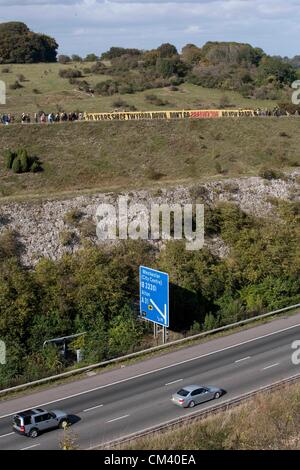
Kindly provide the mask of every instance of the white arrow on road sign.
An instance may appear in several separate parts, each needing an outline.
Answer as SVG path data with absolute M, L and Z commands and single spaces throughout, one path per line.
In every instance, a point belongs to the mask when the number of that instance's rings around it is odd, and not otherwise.
M 164 320 L 165 325 L 167 322 L 167 306 L 168 305 L 164 304 L 164 313 L 162 312 L 152 299 L 150 299 L 150 302 L 162 317 Z

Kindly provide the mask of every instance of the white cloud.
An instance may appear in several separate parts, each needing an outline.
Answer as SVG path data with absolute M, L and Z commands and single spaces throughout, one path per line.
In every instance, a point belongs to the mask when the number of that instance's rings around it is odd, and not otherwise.
M 171 42 L 180 47 L 190 41 L 200 45 L 208 40 L 233 40 L 247 42 L 265 48 L 267 52 L 293 55 L 300 52 L 297 45 L 300 31 L 300 0 L 0 0 L 0 21 L 18 20 L 26 22 L 31 29 L 45 32 L 57 38 L 63 52 L 70 53 L 84 53 L 94 50 L 97 54 L 113 45 L 121 45 L 131 47 L 152 48 L 166 41 Z

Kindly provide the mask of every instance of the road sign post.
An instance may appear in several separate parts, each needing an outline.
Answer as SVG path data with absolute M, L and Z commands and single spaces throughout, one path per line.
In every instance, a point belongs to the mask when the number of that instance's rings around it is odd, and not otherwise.
M 142 266 L 140 268 L 140 314 L 144 319 L 154 323 L 154 336 L 157 337 L 158 325 L 163 326 L 163 341 L 165 344 L 166 336 L 165 329 L 169 327 L 169 274 Z

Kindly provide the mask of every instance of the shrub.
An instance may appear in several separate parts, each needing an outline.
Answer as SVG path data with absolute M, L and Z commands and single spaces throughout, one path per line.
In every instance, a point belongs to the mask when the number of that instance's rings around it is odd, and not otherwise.
M 83 72 L 85 75 L 90 74 L 92 73 L 91 68 L 87 67 L 84 67 L 83 70 Z
M 6 169 L 12 169 L 14 173 L 18 173 L 35 172 L 41 171 L 42 168 L 41 163 L 38 157 L 33 157 L 29 156 L 27 150 L 23 148 L 21 148 L 16 151 L 6 150 L 4 153 L 4 164 Z
M 6 150 L 4 153 L 4 162 L 5 168 L 9 170 L 10 168 L 11 170 L 12 166 L 15 156 L 16 156 L 15 153 L 10 150 Z
M 76 209 L 72 209 L 65 214 L 64 218 L 64 222 L 70 225 L 72 225 L 76 226 L 80 220 L 82 218 L 83 214 L 80 210 L 75 208 Z
M 118 83 L 115 81 L 111 80 L 107 80 L 96 84 L 95 88 L 95 92 L 103 96 L 110 96 L 118 92 Z
M 83 237 L 88 238 L 92 238 L 96 236 L 96 226 L 92 219 L 90 218 L 91 219 L 84 220 L 80 225 L 80 232 Z
M 22 173 L 28 172 L 30 169 L 30 162 L 27 151 L 24 149 L 19 149 L 17 152 L 17 158 L 20 160 L 21 170 Z
M 0 261 L 6 259 L 4 258 L 9 258 L 16 257 L 18 254 L 20 250 L 21 246 L 19 242 L 18 241 L 18 233 L 14 230 L 10 229 L 6 229 L 1 233 L 0 238 Z
M 72 245 L 76 239 L 76 233 L 68 230 L 64 230 L 60 233 L 59 238 L 60 242 L 63 246 L 67 247 Z
M 82 73 L 80 70 L 70 69 L 60 69 L 59 72 L 59 76 L 62 78 L 67 78 L 71 79 L 72 78 L 78 78 L 82 77 Z
M 93 54 L 89 54 L 85 57 L 84 61 L 87 62 L 95 62 L 99 59 L 98 58 L 95 54 L 91 53 Z
M 284 175 L 280 172 L 274 169 L 268 168 L 262 168 L 259 173 L 259 175 L 260 177 L 270 181 L 271 180 L 276 179 L 280 179 L 284 177 Z
M 22 167 L 21 163 L 20 158 L 16 157 L 17 158 L 14 158 L 12 166 L 12 171 L 17 174 L 21 173 L 22 171 Z
M 178 55 L 178 53 L 176 48 L 174 45 L 167 43 L 165 43 L 163 44 L 157 48 L 158 53 L 160 58 L 167 58 L 175 56 L 173 55 Z
M 73 62 L 81 62 L 83 61 L 82 57 L 78 56 L 80 55 L 73 54 L 71 58 Z
M 3 67 L 1 71 L 4 75 L 5 74 L 11 73 L 11 71 L 9 67 Z
M 71 62 L 71 58 L 69 56 L 65 55 L 59 55 L 58 58 L 58 62 L 61 64 L 66 64 Z
M 31 166 L 30 168 L 30 172 L 34 173 L 39 172 L 41 168 L 40 164 L 36 161 L 34 161 Z
M 150 94 L 145 96 L 145 100 L 150 103 L 154 105 L 160 106 L 164 106 L 170 103 L 166 100 L 164 100 L 153 94 Z
M 96 74 L 105 74 L 107 70 L 107 68 L 103 63 L 98 61 L 99 62 L 97 62 L 91 66 L 90 71 L 91 73 Z
M 31 91 L 35 94 L 41 94 L 41 91 L 38 89 L 35 88 Z

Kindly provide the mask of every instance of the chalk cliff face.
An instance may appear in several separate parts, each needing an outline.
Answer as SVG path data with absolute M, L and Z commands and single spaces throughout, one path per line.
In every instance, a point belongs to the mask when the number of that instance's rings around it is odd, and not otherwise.
M 104 242 L 97 239 L 96 230 L 96 216 L 97 208 L 102 204 L 110 204 L 114 207 L 118 208 L 118 196 L 125 196 L 128 200 L 128 218 L 129 222 L 136 218 L 136 211 L 131 209 L 132 204 L 143 204 L 145 215 L 152 204 L 170 204 L 178 203 L 183 204 L 201 202 L 214 205 L 219 201 L 229 201 L 237 204 L 243 211 L 257 216 L 270 217 L 276 217 L 276 208 L 272 203 L 272 198 L 294 201 L 300 201 L 300 170 L 287 175 L 285 179 L 267 181 L 258 177 L 222 180 L 186 187 L 179 187 L 171 189 L 164 189 L 154 192 L 143 191 L 118 194 L 113 193 L 88 196 L 79 196 L 74 198 L 62 200 L 45 200 L 41 202 L 8 203 L 0 205 L 0 233 L 8 229 L 16 231 L 20 242 L 23 248 L 21 258 L 24 264 L 30 266 L 34 265 L 43 257 L 58 259 L 65 253 L 70 253 L 80 249 L 85 241 L 89 240 L 96 244 Z M 207 239 L 206 244 L 216 253 L 221 256 L 226 256 L 227 249 L 223 242 L 217 238 Z

